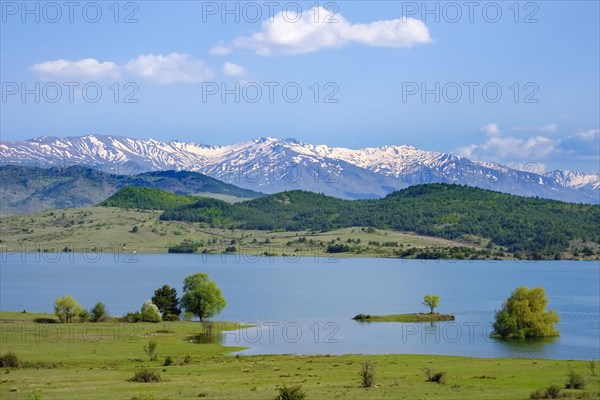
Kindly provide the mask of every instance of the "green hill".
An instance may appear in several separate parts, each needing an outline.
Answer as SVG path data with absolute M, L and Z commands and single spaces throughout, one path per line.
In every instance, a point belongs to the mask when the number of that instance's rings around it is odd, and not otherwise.
M 298 191 L 284 192 L 235 204 L 230 204 L 214 199 L 199 199 L 193 203 L 186 197 L 183 205 L 172 207 L 172 202 L 161 216 L 161 220 L 200 222 L 212 227 L 245 229 L 298 231 L 302 230 L 323 231 L 358 226 L 413 232 L 449 239 L 472 237 L 484 238 L 490 248 L 499 248 L 533 258 L 550 257 L 568 249 L 573 241 L 589 242 L 595 248 L 600 242 L 600 206 L 568 203 L 542 199 L 521 197 L 464 186 L 441 184 L 430 184 L 413 186 L 376 200 L 344 200 L 310 192 Z
M 155 189 L 140 187 L 129 186 L 121 189 L 104 201 L 98 205 L 108 207 L 131 208 L 149 210 L 167 210 L 187 205 L 195 202 L 198 198 L 193 196 L 179 195 L 159 189 Z

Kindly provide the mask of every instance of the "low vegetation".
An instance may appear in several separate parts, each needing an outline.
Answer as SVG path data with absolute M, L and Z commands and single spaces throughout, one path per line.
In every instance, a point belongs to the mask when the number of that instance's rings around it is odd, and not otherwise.
M 426 382 L 431 382 L 441 384 L 445 384 L 446 382 L 446 376 L 447 372 L 445 371 L 439 371 L 428 368 L 425 368 L 424 371 L 426 379 Z
M 375 377 L 375 364 L 371 359 L 367 359 L 362 363 L 361 368 L 360 374 L 361 380 L 361 384 L 363 388 L 369 388 L 374 387 L 376 382 Z
M 162 379 L 160 373 L 154 370 L 148 368 L 144 368 L 135 372 L 133 376 L 130 380 L 131 382 L 152 383 L 161 382 Z

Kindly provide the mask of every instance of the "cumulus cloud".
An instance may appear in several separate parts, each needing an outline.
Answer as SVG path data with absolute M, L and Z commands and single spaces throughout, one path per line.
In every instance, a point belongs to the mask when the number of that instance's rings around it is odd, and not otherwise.
M 600 158 L 600 130 L 596 129 L 577 132 L 562 139 L 554 139 L 539 135 L 527 138 L 497 135 L 488 136 L 482 144 L 471 144 L 457 148 L 454 154 L 475 160 L 484 161 L 494 161 L 504 163 L 516 161 L 538 161 L 568 157 L 588 157 Z M 482 131 L 487 133 L 482 127 Z
M 231 49 L 223 44 L 222 42 L 221 42 L 216 45 L 210 50 L 210 54 L 215 55 L 221 56 L 230 54 L 231 53 Z
M 222 67 L 222 72 L 224 75 L 231 76 L 242 76 L 246 74 L 247 72 L 246 68 L 237 64 L 230 62 L 225 62 L 223 66 Z
M 132 74 L 160 84 L 185 83 L 196 83 L 201 82 L 212 77 L 212 70 L 201 60 L 188 55 L 174 52 L 166 56 L 160 54 L 156 55 L 152 54 L 138 56 L 137 58 L 128 62 L 124 67 L 125 70 Z
M 328 48 L 339 48 L 353 43 L 381 47 L 408 48 L 418 44 L 426 44 L 432 41 L 427 27 L 422 21 L 411 18 L 404 18 L 375 21 L 367 24 L 351 23 L 338 13 L 335 17 L 337 22 L 329 22 L 324 18 L 313 18 L 316 12 L 320 15 L 328 15 L 329 11 L 319 7 L 304 12 L 300 15 L 290 12 L 279 12 L 270 20 L 262 21 L 261 30 L 249 36 L 240 36 L 232 42 L 233 47 L 253 50 L 255 54 L 263 56 L 276 55 L 300 55 Z M 218 44 L 214 49 L 228 48 Z
M 101 62 L 92 58 L 88 58 L 75 61 L 71 61 L 62 59 L 35 64 L 28 69 L 38 75 L 43 79 L 62 78 L 93 79 L 116 78 L 119 76 L 119 67 L 114 63 L 109 61 Z
M 31 66 L 29 70 L 44 79 L 117 79 L 122 77 L 143 78 L 158 84 L 189 83 L 197 83 L 211 78 L 213 74 L 212 69 L 201 60 L 188 55 L 174 52 L 168 55 L 154 54 L 141 55 L 123 65 L 108 61 L 102 62 L 91 58 L 74 61 L 64 60 L 47 61 Z
M 495 123 L 491 123 L 484 126 L 479 130 L 483 132 L 488 136 L 498 136 L 501 132 L 497 124 Z

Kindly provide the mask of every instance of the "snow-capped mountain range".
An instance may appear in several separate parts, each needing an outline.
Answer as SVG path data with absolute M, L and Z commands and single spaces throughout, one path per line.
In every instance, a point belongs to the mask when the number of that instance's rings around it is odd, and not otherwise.
M 600 174 L 588 174 L 566 171 L 536 172 L 532 166 L 525 171 L 493 163 L 477 162 L 451 154 L 421 150 L 405 145 L 358 149 L 351 149 L 308 144 L 292 139 L 261 138 L 226 146 L 211 146 L 179 141 L 164 142 L 152 139 L 135 139 L 116 136 L 89 135 L 80 137 L 40 137 L 24 141 L 0 142 L 0 164 L 32 165 L 42 167 L 62 165 L 84 165 L 119 174 L 131 174 L 161 170 L 181 170 L 196 171 L 238 186 L 268 193 L 298 189 L 308 190 L 344 198 L 368 198 L 381 197 L 392 191 L 415 184 L 439 182 L 462 184 L 524 196 L 535 196 L 573 202 L 600 203 Z

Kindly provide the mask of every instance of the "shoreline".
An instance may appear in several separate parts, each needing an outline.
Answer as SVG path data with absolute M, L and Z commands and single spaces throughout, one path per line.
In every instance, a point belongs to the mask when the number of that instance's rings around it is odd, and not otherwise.
M 224 257 L 230 256 L 231 257 L 263 258 L 267 259 L 271 258 L 302 259 L 311 258 L 336 260 L 337 259 L 384 259 L 401 260 L 404 262 L 413 260 L 422 262 L 429 261 L 442 261 L 454 263 L 457 262 L 473 262 L 477 261 L 496 262 L 505 262 L 503 261 L 530 263 L 543 261 L 546 262 L 587 262 L 600 261 L 595 258 L 586 258 L 564 259 L 559 260 L 551 259 L 488 258 L 480 258 L 474 259 L 466 258 L 462 259 L 454 258 L 406 258 L 387 255 L 381 255 L 374 253 L 353 254 L 317 252 L 314 254 L 306 254 L 302 255 L 294 254 L 251 254 L 240 252 L 216 253 L 218 252 L 204 253 L 199 252 L 193 253 L 176 253 L 170 252 L 160 249 L 153 249 L 145 251 L 129 251 L 125 250 L 121 251 L 39 251 L 30 250 L 20 251 L 10 251 L 0 248 L 0 254 L 3 257 L 21 255 L 37 255 L 42 258 L 44 254 L 58 255 L 56 254 L 87 256 L 94 259 L 98 255 L 119 255 L 126 257 L 141 255 L 171 255 L 176 256 L 187 255 L 185 256 L 213 257 L 217 256 Z

